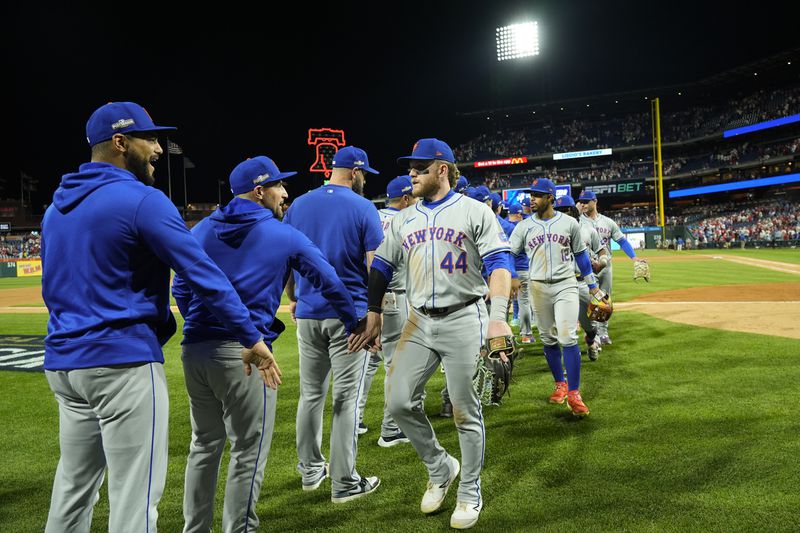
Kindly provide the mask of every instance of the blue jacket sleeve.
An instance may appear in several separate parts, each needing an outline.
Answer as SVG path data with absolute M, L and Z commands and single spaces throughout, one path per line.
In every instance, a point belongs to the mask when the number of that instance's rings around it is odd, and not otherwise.
M 182 316 L 185 318 L 187 314 L 192 295 L 191 291 L 187 283 L 180 276 L 176 274 L 173 279 L 172 288 L 172 294 L 176 301 L 176 304 Z
M 247 309 L 225 275 L 208 256 L 187 229 L 176 208 L 164 194 L 156 190 L 144 197 L 134 218 L 134 226 L 143 241 L 157 257 L 172 268 L 189 286 L 193 294 L 197 295 L 208 309 L 234 334 L 243 346 L 251 347 L 263 337 L 252 323 Z
M 376 255 L 373 260 L 370 268 L 380 271 L 389 282 L 391 282 L 393 275 L 394 269 L 386 260 L 381 257 Z
M 636 255 L 631 244 L 630 245 L 629 241 L 624 237 L 617 241 L 616 241 L 629 258 L 636 259 Z
M 592 289 L 598 287 L 593 272 L 591 262 L 588 251 L 585 249 L 575 255 L 575 260 L 580 270 L 581 274 L 587 282 L 589 288 Z
M 299 231 L 291 227 L 293 245 L 290 265 L 311 283 L 315 289 L 320 291 L 325 299 L 329 302 L 345 326 L 348 335 L 357 327 L 359 318 L 351 295 L 333 268 L 328 262 L 318 247 Z

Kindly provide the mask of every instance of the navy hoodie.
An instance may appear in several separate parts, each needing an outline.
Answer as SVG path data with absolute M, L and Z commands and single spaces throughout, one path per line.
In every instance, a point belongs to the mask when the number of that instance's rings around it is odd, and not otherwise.
M 164 361 L 161 346 L 175 333 L 176 325 L 169 306 L 169 277 L 171 268 L 191 284 L 194 292 L 202 297 L 236 333 L 237 338 L 248 347 L 263 338 L 249 318 L 248 312 L 224 275 L 202 250 L 186 228 L 175 207 L 161 191 L 143 184 L 132 173 L 107 163 L 92 162 L 81 165 L 78 172 L 64 175 L 44 218 L 42 226 L 43 298 L 50 312 L 45 349 L 45 370 L 61 370 Z
M 349 333 L 356 328 L 358 320 L 352 296 L 322 253 L 304 234 L 294 228 L 275 219 L 271 211 L 254 202 L 235 197 L 224 209 L 219 209 L 192 228 L 192 233 L 204 249 L 228 277 L 249 309 L 251 319 L 270 345 L 284 329 L 283 323 L 275 317 L 284 287 L 292 269 L 296 270 L 328 300 Z M 173 283 L 173 294 L 185 320 L 183 344 L 188 344 L 209 340 L 235 340 L 236 338 L 208 309 L 185 282 L 182 276 L 176 276 Z

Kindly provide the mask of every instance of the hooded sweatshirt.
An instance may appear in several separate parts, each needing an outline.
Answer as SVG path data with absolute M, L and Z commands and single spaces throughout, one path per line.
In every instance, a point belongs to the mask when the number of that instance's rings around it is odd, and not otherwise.
M 169 277 L 171 268 L 182 277 L 229 326 L 243 344 L 249 347 L 263 338 L 250 320 L 248 312 L 224 275 L 202 250 L 186 228 L 175 207 L 161 191 L 143 184 L 130 172 L 107 163 L 92 162 L 81 165 L 78 172 L 64 175 L 43 220 L 42 228 L 43 298 L 50 312 L 45 349 L 45 370 L 64 370 L 165 361 L 161 347 L 175 333 L 176 324 L 169 306 Z
M 354 330 L 358 322 L 352 296 L 318 248 L 304 235 L 294 228 L 275 219 L 271 211 L 254 202 L 235 197 L 224 209 L 219 209 L 192 228 L 192 233 L 203 248 L 228 277 L 250 311 L 250 317 L 269 346 L 284 329 L 283 323 L 275 317 L 284 287 L 293 268 L 325 297 L 345 325 L 348 333 Z M 176 276 L 173 285 L 173 294 L 185 320 L 183 344 L 188 344 L 210 340 L 236 340 L 236 336 L 215 317 L 185 282 L 182 276 Z

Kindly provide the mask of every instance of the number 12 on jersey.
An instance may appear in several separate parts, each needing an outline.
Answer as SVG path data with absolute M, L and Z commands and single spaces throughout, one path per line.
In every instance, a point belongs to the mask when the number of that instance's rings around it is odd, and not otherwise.
M 464 275 L 467 271 L 467 259 L 466 252 L 459 253 L 454 265 L 453 260 L 453 252 L 448 252 L 440 263 L 440 268 L 447 271 L 449 274 L 453 274 L 453 270 L 460 270 Z

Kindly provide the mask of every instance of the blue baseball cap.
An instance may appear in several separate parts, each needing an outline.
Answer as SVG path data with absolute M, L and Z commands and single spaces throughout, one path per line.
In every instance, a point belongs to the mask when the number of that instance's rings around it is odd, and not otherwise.
M 570 195 L 565 195 L 556 199 L 554 207 L 558 208 L 563 207 L 574 207 L 575 203 L 573 199 Z
M 502 199 L 499 193 L 490 193 L 489 197 L 491 198 L 492 202 L 492 210 L 496 210 L 498 206 L 502 204 Z
M 550 180 L 546 178 L 537 178 L 533 180 L 533 181 L 531 186 L 529 190 L 533 192 L 538 192 L 548 194 L 556 195 L 556 188 L 554 183 Z
M 466 177 L 462 175 L 458 179 L 455 188 L 454 187 L 455 192 L 462 193 L 466 190 L 469 185 L 469 183 Z
M 480 202 L 484 202 L 491 197 L 491 191 L 486 186 L 482 185 L 475 188 L 475 194 L 474 198 Z
M 152 119 L 143 107 L 133 102 L 111 102 L 102 106 L 93 112 L 86 124 L 86 135 L 89 145 L 93 146 L 101 142 L 110 140 L 114 134 L 121 133 L 172 130 L 178 129 L 173 127 L 155 125 Z
M 521 214 L 522 212 L 522 205 L 516 203 L 509 205 L 508 210 L 509 214 Z
M 387 195 L 389 199 L 399 198 L 407 194 L 411 194 L 412 188 L 412 183 L 409 175 L 404 175 L 395 177 L 387 184 Z
M 521 201 L 521 205 L 523 206 L 530 207 L 530 198 L 529 196 L 525 196 Z
M 455 158 L 452 149 L 443 141 L 433 138 L 424 138 L 416 142 L 412 150 L 412 155 L 397 158 L 397 162 L 402 164 L 406 160 L 443 160 L 451 163 L 455 163 Z
M 592 191 L 588 190 L 583 190 L 585 191 L 582 191 L 578 199 L 578 201 L 586 201 L 597 200 L 597 198 L 596 194 Z
M 375 174 L 379 174 L 378 171 L 370 167 L 367 155 L 365 151 L 359 148 L 352 146 L 348 146 L 340 149 L 333 155 L 333 168 L 341 168 L 360 169 Z
M 272 182 L 279 181 L 297 174 L 297 172 L 280 172 L 273 160 L 265 156 L 259 156 L 245 160 L 238 164 L 231 173 L 229 179 L 231 190 L 234 195 L 238 195 L 246 193 L 252 190 L 257 186 L 262 186 Z

